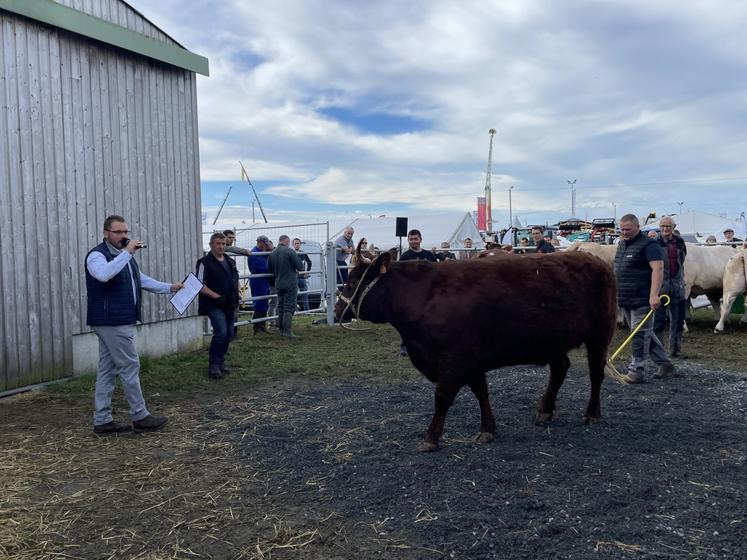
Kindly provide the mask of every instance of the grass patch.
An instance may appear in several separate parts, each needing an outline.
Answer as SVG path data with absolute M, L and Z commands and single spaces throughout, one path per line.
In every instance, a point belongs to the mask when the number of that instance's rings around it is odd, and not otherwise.
M 370 383 L 385 382 L 412 375 L 419 375 L 408 359 L 399 356 L 399 335 L 391 326 L 363 323 L 370 330 L 363 332 L 349 332 L 337 326 L 313 325 L 311 317 L 301 317 L 294 319 L 294 330 L 301 338 L 290 343 L 275 335 L 253 335 L 250 327 L 240 327 L 238 339 L 231 343 L 227 362 L 233 373 L 219 383 L 224 386 L 255 384 L 294 377 L 337 378 L 366 378 Z M 713 328 L 716 322 L 711 309 L 702 309 L 695 312 L 684 342 L 684 353 L 690 360 L 739 372 L 747 361 L 747 345 L 744 340 L 747 327 L 738 324 L 739 316 L 733 315 L 724 335 L 713 335 Z M 207 379 L 207 349 L 159 358 L 141 357 L 141 380 L 148 393 L 185 391 L 216 386 L 216 382 Z M 49 391 L 59 393 L 78 394 L 93 393 L 96 375 L 86 375 L 67 382 L 50 385 Z M 628 334 L 627 329 L 618 329 L 609 353 L 617 349 Z M 577 366 L 585 367 L 585 353 L 582 349 L 572 353 L 572 360 Z M 617 360 L 617 364 L 624 364 L 631 355 L 627 348 Z
M 337 326 L 313 325 L 311 317 L 301 316 L 294 319 L 294 331 L 300 338 L 291 342 L 282 339 L 276 334 L 255 336 L 250 326 L 239 327 L 238 338 L 231 343 L 226 362 L 233 372 L 218 383 L 207 378 L 208 354 L 206 349 L 157 358 L 141 356 L 141 383 L 148 393 L 184 391 L 239 383 L 243 386 L 292 377 L 346 377 L 365 378 L 375 383 L 417 374 L 409 359 L 399 356 L 399 336 L 390 325 L 363 324 L 371 330 L 363 332 L 349 332 Z M 95 374 L 74 378 L 68 382 L 49 385 L 50 392 L 73 394 L 94 393 Z

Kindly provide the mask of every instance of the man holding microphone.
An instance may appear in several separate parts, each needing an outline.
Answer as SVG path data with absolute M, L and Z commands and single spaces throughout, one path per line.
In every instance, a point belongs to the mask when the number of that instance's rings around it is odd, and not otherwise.
M 167 421 L 167 417 L 151 415 L 146 406 L 140 385 L 139 376 L 140 364 L 134 340 L 135 325 L 141 318 L 141 290 L 164 294 L 178 291 L 184 285 L 180 283 L 167 284 L 153 279 L 141 272 L 134 258 L 134 254 L 145 245 L 139 240 L 126 238 L 130 231 L 123 216 L 111 215 L 105 219 L 103 242 L 90 250 L 85 259 L 85 270 L 87 293 L 87 323 L 99 338 L 99 364 L 96 381 L 95 395 L 94 430 L 95 434 L 108 434 L 133 430 L 140 432 L 160 429 Z M 130 407 L 129 413 L 132 420 L 132 426 L 113 422 L 111 401 L 118 375 Z

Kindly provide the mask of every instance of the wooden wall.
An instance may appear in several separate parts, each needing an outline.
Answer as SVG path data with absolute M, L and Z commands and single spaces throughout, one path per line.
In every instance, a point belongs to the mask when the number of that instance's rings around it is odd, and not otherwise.
M 0 13 L 0 247 L 0 391 L 69 376 L 72 370 L 72 335 L 86 332 L 84 256 L 102 237 L 103 218 L 112 213 L 125 216 L 134 238 L 145 239 L 149 246 L 136 257 L 144 273 L 163 281 L 181 280 L 201 255 L 199 165 L 195 74 L 172 67 L 4 12 Z M 76 8 L 118 6 L 133 29 L 166 37 L 146 21 L 132 16 L 130 8 L 118 1 L 93 2 L 79 1 L 61 2 Z M 167 297 L 144 294 L 144 323 L 175 318 Z M 96 15 L 109 19 L 119 9 Z

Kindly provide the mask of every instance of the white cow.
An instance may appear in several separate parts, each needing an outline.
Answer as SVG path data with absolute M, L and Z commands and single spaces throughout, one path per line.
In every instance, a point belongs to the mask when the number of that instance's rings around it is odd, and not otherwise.
M 685 298 L 694 297 L 704 294 L 708 297 L 717 319 L 720 315 L 720 299 L 723 294 L 724 272 L 727 262 L 738 250 L 727 246 L 706 246 L 687 243 L 687 255 L 684 266 Z
M 617 245 L 606 245 L 590 242 L 576 242 L 567 249 L 569 251 L 582 251 L 590 253 L 600 258 L 612 268 L 614 269 L 614 260 L 617 248 Z
M 725 320 L 728 315 L 735 300 L 741 294 L 747 294 L 747 252 L 742 251 L 732 256 L 727 263 L 724 270 L 723 289 L 723 304 L 721 310 L 719 321 L 714 330 L 717 335 L 723 332 Z M 747 308 L 740 322 L 741 323 L 747 323 Z
M 687 254 L 684 267 L 685 298 L 706 294 L 713 308 L 717 320 L 721 314 L 720 298 L 724 292 L 724 272 L 727 262 L 738 250 L 728 246 L 703 246 L 686 242 Z M 614 258 L 617 249 L 617 245 L 603 245 L 595 243 L 577 242 L 567 250 L 578 250 L 591 253 L 608 263 L 610 267 L 614 268 Z M 742 320 L 747 322 L 747 312 Z

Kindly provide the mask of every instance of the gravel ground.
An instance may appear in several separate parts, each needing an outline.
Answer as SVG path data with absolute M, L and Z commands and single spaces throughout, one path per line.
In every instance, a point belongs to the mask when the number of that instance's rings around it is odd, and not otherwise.
M 470 391 L 463 391 L 448 414 L 442 450 L 424 455 L 413 450 L 431 418 L 432 387 L 425 379 L 378 388 L 347 383 L 309 386 L 299 391 L 289 388 L 272 396 L 285 403 L 286 413 L 261 415 L 237 429 L 243 433 L 242 453 L 249 462 L 262 465 L 282 499 L 309 514 L 333 512 L 348 523 L 369 526 L 383 538 L 404 539 L 412 548 L 402 555 L 407 558 L 605 558 L 630 557 L 747 558 L 747 512 L 745 456 L 747 452 L 747 378 L 738 374 L 685 367 L 683 377 L 625 387 L 607 379 L 603 387 L 603 422 L 589 427 L 581 423 L 589 386 L 585 371 L 572 370 L 558 397 L 558 410 L 550 427 L 542 430 L 531 423 L 547 375 L 534 368 L 516 367 L 491 374 L 491 397 L 498 425 L 497 441 L 483 446 L 470 442 L 479 425 L 479 409 Z
M 294 378 L 247 388 L 238 384 L 193 394 L 150 396 L 153 407 L 171 417 L 168 429 L 151 435 L 96 438 L 90 433 L 90 400 L 81 396 L 31 395 L 0 405 L 0 559 L 96 558 L 322 559 L 480 559 L 747 558 L 747 428 L 747 376 L 686 364 L 681 377 L 626 387 L 607 379 L 603 387 L 602 423 L 591 426 L 581 424 L 589 386 L 586 369 L 573 366 L 558 397 L 556 415 L 548 429 L 533 426 L 533 415 L 547 378 L 545 368 L 509 367 L 489 375 L 498 431 L 495 442 L 479 445 L 470 440 L 478 431 L 479 411 L 471 392 L 464 389 L 449 412 L 441 451 L 423 454 L 414 450 L 433 414 L 432 384 L 414 374 L 391 381 Z

